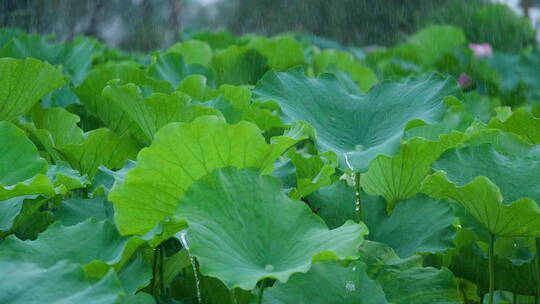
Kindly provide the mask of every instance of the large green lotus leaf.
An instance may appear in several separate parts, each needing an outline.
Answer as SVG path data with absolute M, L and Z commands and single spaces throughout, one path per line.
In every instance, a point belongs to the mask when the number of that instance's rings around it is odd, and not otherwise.
M 80 84 L 91 67 L 93 54 L 97 49 L 97 45 L 95 39 L 85 38 L 78 38 L 73 43 L 59 44 L 50 44 L 43 38 L 37 35 L 24 35 L 13 39 L 0 50 L 0 57 L 9 57 L 23 59 L 29 57 L 35 58 L 56 65 L 62 65 L 65 74 L 69 75 L 73 83 L 76 85 Z
M 414 197 L 420 190 L 422 181 L 431 171 L 430 165 L 445 151 L 458 145 L 464 139 L 464 134 L 454 130 L 464 131 L 470 122 L 461 112 L 448 112 L 441 124 L 419 126 L 406 132 L 405 137 L 412 137 L 402 141 L 399 153 L 393 156 L 380 155 L 371 162 L 366 173 L 361 175 L 361 186 L 369 194 L 382 196 L 386 199 L 389 212 L 394 208 L 398 201 Z
M 332 50 L 326 50 L 316 54 L 313 58 L 313 65 L 316 75 L 325 72 L 329 72 L 328 67 L 334 66 L 338 68 L 338 69 L 347 73 L 351 76 L 363 92 L 366 92 L 378 82 L 377 78 L 374 72 L 357 61 L 351 54 Z
M 94 219 L 90 219 L 75 225 L 67 227 L 58 222 L 50 226 L 43 232 L 39 234 L 36 240 L 23 241 L 14 236 L 8 236 L 0 245 L 0 252 L 16 252 L 25 259 L 45 267 L 49 267 L 62 260 L 66 260 L 83 265 L 87 273 L 93 277 L 100 277 L 107 272 L 110 266 L 114 266 L 117 271 L 126 263 L 137 248 L 144 241 L 138 238 L 129 238 L 120 236 L 114 225 L 108 221 L 98 221 Z
M 536 271 L 535 262 L 532 260 L 521 263 L 514 263 L 509 259 L 494 255 L 495 288 L 498 290 L 506 290 L 525 295 L 535 295 L 537 290 L 536 281 Z M 488 292 L 489 285 L 488 262 L 487 254 L 480 249 L 476 244 L 472 243 L 461 248 L 452 259 L 451 269 L 455 275 L 476 283 L 482 294 Z
M 214 169 L 228 166 L 245 167 L 256 167 L 268 174 L 272 169 L 272 164 L 277 157 L 300 139 L 305 138 L 298 134 L 295 138 L 285 137 L 274 138 L 274 144 L 267 144 L 259 129 L 254 125 L 244 121 L 234 125 L 229 125 L 221 119 L 214 116 L 202 116 L 189 123 L 171 123 L 158 131 L 151 146 L 142 150 L 138 155 L 136 168 L 129 171 L 123 183 L 117 183 L 108 197 L 115 205 L 115 221 L 121 234 L 144 234 L 154 228 L 159 221 L 172 214 L 177 203 L 191 184 Z
M 272 39 L 264 37 L 253 37 L 247 45 L 255 49 L 267 59 L 268 66 L 272 69 L 283 71 L 298 65 L 304 64 L 304 51 L 302 45 L 292 37 L 288 36 L 285 36 Z
M 446 109 L 443 97 L 457 93 L 456 81 L 433 76 L 423 81 L 409 80 L 403 83 L 383 82 L 373 87 L 368 94 L 359 96 L 349 94 L 339 83 L 335 76 L 330 74 L 323 74 L 314 79 L 307 78 L 301 68 L 285 72 L 267 72 L 254 89 L 255 97 L 274 100 L 279 103 L 285 119 L 289 121 L 304 121 L 312 125 L 317 131 L 317 143 L 322 151 L 332 150 L 338 154 L 341 167 L 344 168 L 349 166 L 360 171 L 366 171 L 369 162 L 381 154 L 391 155 L 398 152 L 400 139 L 407 126 L 413 121 L 418 126 L 420 120 L 429 123 L 435 123 L 441 120 Z
M 442 252 L 454 246 L 453 241 L 456 231 L 453 226 L 454 220 L 454 216 L 451 207 L 447 202 L 434 200 L 422 194 L 418 194 L 417 196 L 400 202 L 393 211 L 391 215 L 386 214 L 386 205 L 384 201 L 378 197 L 362 197 L 364 216 L 365 222 L 370 231 L 370 240 L 376 241 L 391 246 L 400 257 L 408 257 L 416 253 L 428 253 Z
M 319 260 L 348 259 L 357 257 L 359 247 L 367 230 L 364 224 L 359 224 L 349 221 L 342 226 L 330 231 L 324 222 L 303 202 L 291 199 L 282 192 L 280 181 L 273 177 L 262 175 L 254 168 L 242 169 L 229 167 L 215 170 L 191 185 L 177 206 L 175 215 L 186 220 L 189 226 L 187 236 L 190 253 L 198 258 L 201 274 L 218 278 L 230 288 L 237 287 L 247 290 L 253 289 L 259 280 L 270 277 L 285 283 L 292 274 L 299 272 L 305 272 L 311 267 L 311 263 Z
M 219 115 L 219 111 L 209 108 L 190 104 L 190 99 L 188 95 L 178 92 L 170 94 L 157 93 L 145 98 L 142 97 L 140 88 L 133 84 L 129 84 L 121 86 L 116 83 L 110 83 L 103 91 L 103 96 L 107 97 L 129 114 L 133 121 L 137 124 L 144 134 L 147 142 L 151 143 L 154 138 L 155 133 L 162 127 L 171 122 L 188 122 L 199 116 L 210 115 Z
M 0 121 L 0 184 L 4 187 L 13 185 L 31 178 L 38 174 L 47 172 L 47 161 L 40 157 L 36 147 L 26 136 L 24 132 L 9 122 Z
M 83 143 L 79 144 L 69 144 L 56 148 L 66 160 L 70 163 L 72 167 L 78 170 L 82 174 L 86 174 L 92 179 L 101 164 L 110 169 L 117 169 L 122 168 L 125 163 L 128 159 L 134 159 L 139 149 L 138 144 L 127 134 L 119 136 L 108 129 L 100 128 L 86 133 Z
M 422 191 L 432 197 L 437 199 L 448 198 L 456 200 L 464 206 L 466 210 L 476 218 L 491 234 L 501 236 L 540 236 L 540 207 L 532 200 L 528 198 L 521 199 L 509 204 L 503 204 L 503 199 L 500 189 L 485 176 L 479 176 L 463 186 L 459 186 L 455 183 L 447 179 L 446 175 L 441 171 L 439 171 L 425 179 L 422 186 Z M 459 167 L 464 171 L 465 167 Z
M 42 267 L 30 261 L 24 260 L 14 254 L 1 254 L 0 259 L 0 276 L 4 279 L 0 285 L 0 302 L 12 304 L 67 303 L 94 304 L 115 304 L 124 293 L 121 284 L 112 270 L 103 279 L 91 284 L 80 266 L 63 260 L 51 267 Z
M 362 188 L 368 193 L 372 195 L 380 195 L 384 197 L 388 204 L 388 209 L 392 210 L 398 201 L 413 197 L 420 191 L 421 183 L 424 179 L 431 171 L 430 165 L 434 161 L 446 150 L 458 144 L 464 135 L 456 132 L 448 135 L 442 135 L 439 141 L 431 141 L 420 137 L 416 137 L 401 144 L 401 150 L 397 155 L 392 157 L 384 156 L 377 157 L 369 166 L 368 172 L 361 176 L 361 180 Z
M 210 66 L 216 71 L 218 84 L 230 84 L 234 85 L 249 84 L 255 84 L 267 69 L 266 59 L 262 55 L 252 48 L 245 46 L 238 46 L 234 45 L 214 55 Z
M 355 191 L 353 187 L 349 186 L 345 180 L 339 180 L 328 186 L 319 189 L 309 195 L 305 198 L 310 206 L 319 216 L 325 220 L 329 228 L 333 229 L 342 225 L 348 220 L 357 220 L 357 213 L 355 210 L 356 205 L 355 196 Z
M 180 54 L 184 59 L 187 64 L 196 64 L 204 66 L 209 66 L 212 58 L 212 50 L 206 42 L 198 40 L 191 40 L 175 44 L 168 49 L 167 52 L 172 52 Z
M 477 176 L 485 176 L 493 183 L 498 186 L 503 197 L 503 203 L 506 204 L 522 198 L 529 198 L 540 203 L 540 181 L 536 177 L 540 171 L 540 157 L 534 158 L 529 155 L 521 155 L 501 154 L 491 144 L 484 144 L 479 146 L 472 146 L 459 149 L 451 149 L 444 153 L 432 166 L 436 170 L 443 170 L 446 174 L 449 180 L 456 184 L 456 186 L 462 186 L 470 182 Z
M 208 80 L 212 80 L 213 82 L 214 75 L 213 71 L 203 66 L 199 65 L 185 64 L 183 57 L 181 54 L 173 52 L 168 52 L 166 53 L 157 53 L 155 60 L 149 68 L 147 74 L 148 76 L 157 80 L 168 81 L 174 89 L 180 84 L 183 79 L 190 75 L 197 74 L 206 76 Z
M 344 267 L 335 261 L 322 261 L 314 264 L 310 270 L 304 274 L 297 274 L 292 276 L 287 283 L 278 283 L 264 293 L 262 303 L 273 304 L 286 304 L 290 303 L 305 304 L 325 304 L 330 303 L 353 304 L 382 304 L 389 303 L 386 298 L 384 292 L 379 284 L 370 278 L 366 273 L 367 265 L 358 261 L 350 263 L 348 267 Z
M 451 304 L 463 303 L 461 302 L 455 278 L 450 270 L 445 268 L 439 269 L 428 267 L 423 267 L 421 257 L 416 255 L 406 259 L 400 259 L 388 245 L 367 241 L 362 246 L 360 252 L 361 256 L 359 260 L 364 262 L 367 266 L 367 275 L 381 285 L 385 293 L 388 302 L 393 303 L 418 304 L 426 304 L 439 303 Z
M 533 114 L 525 109 L 521 108 L 514 111 L 510 117 L 505 120 L 494 118 L 490 121 L 489 126 L 503 130 L 507 132 L 513 133 L 519 136 L 529 144 L 540 144 L 540 118 L 533 117 Z
M 119 106 L 102 95 L 102 92 L 110 80 L 118 78 L 121 84 L 132 83 L 143 86 L 153 92 L 157 92 L 168 93 L 172 91 L 171 85 L 164 81 L 157 81 L 147 77 L 146 72 L 135 65 L 127 64 L 116 64 L 92 70 L 87 76 L 82 84 L 73 89 L 90 114 L 98 118 L 110 129 L 120 135 L 128 131 L 137 135 L 140 130 L 126 112 Z
M 9 120 L 18 115 L 27 113 L 44 95 L 64 85 L 64 80 L 62 74 L 54 67 L 48 64 L 32 58 L 24 59 L 0 58 L 0 75 L 4 75 L 0 79 L 0 120 Z

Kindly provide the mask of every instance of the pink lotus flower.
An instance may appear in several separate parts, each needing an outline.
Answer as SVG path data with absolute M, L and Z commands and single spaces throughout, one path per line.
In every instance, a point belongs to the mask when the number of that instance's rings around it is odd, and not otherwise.
M 493 52 L 492 46 L 488 43 L 482 43 L 478 44 L 474 43 L 469 43 L 469 47 L 473 52 L 475 57 L 478 58 L 482 58 L 492 56 Z
M 462 73 L 461 73 L 458 80 L 459 85 L 463 87 L 464 86 L 471 82 L 471 78 L 468 74 Z

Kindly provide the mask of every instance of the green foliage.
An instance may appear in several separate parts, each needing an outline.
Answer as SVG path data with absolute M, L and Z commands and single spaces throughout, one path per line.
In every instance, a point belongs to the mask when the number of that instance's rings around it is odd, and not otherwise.
M 18 115 L 25 114 L 46 94 L 53 90 L 57 89 L 64 84 L 63 77 L 57 69 L 48 64 L 31 58 L 25 59 L 0 58 L 0 73 L 2 77 L 0 80 L 0 120 L 10 120 Z
M 355 259 L 358 255 L 358 249 L 367 230 L 364 225 L 348 221 L 341 227 L 331 230 L 302 202 L 289 199 L 281 190 L 281 186 L 275 178 L 262 176 L 254 169 L 237 169 L 230 167 L 214 171 L 191 186 L 178 205 L 175 215 L 186 219 L 190 227 L 187 234 L 190 252 L 201 262 L 201 274 L 219 278 L 230 288 L 237 287 L 248 290 L 253 289 L 258 281 L 265 278 L 273 278 L 285 283 L 291 274 L 306 271 L 312 262 L 331 259 Z M 275 235 L 281 235 L 280 241 L 275 243 Z M 211 263 L 205 261 L 221 261 L 218 263 Z
M 477 43 L 489 43 L 497 50 L 505 52 L 516 52 L 528 46 L 535 44 L 535 31 L 527 18 L 518 16 L 510 7 L 502 4 L 483 4 L 482 1 L 474 0 L 469 0 L 466 4 L 461 0 L 452 0 L 447 2 L 440 7 L 435 9 L 429 14 L 426 22 L 430 23 L 446 23 L 455 25 L 463 29 L 469 41 Z
M 271 38 L 253 35 L 237 37 L 229 33 L 191 32 L 191 38 L 148 56 L 119 52 L 87 37 L 63 45 L 13 30 L 0 31 L 0 54 L 16 57 L 0 58 L 0 277 L 0 303 L 193 303 L 240 304 L 259 303 L 477 303 L 489 301 L 489 293 L 504 301 L 512 291 L 524 302 L 537 294 L 537 241 L 540 236 L 540 163 L 538 50 L 475 56 L 467 46 L 469 31 L 454 26 L 438 25 L 421 30 L 396 47 L 372 51 L 290 34 Z M 479 15 L 509 17 L 486 6 Z M 495 275 L 496 294 L 490 290 L 489 277 Z
M 410 80 L 404 83 L 384 82 L 373 88 L 367 95 L 354 95 L 347 92 L 333 75 L 324 74 L 314 79 L 306 77 L 302 69 L 295 69 L 286 73 L 270 72 L 265 75 L 253 90 L 257 98 L 276 100 L 281 106 L 283 120 L 292 121 L 305 121 L 313 125 L 317 132 L 316 143 L 321 150 L 337 152 L 341 168 L 353 168 L 364 172 L 372 160 L 382 154 L 395 154 L 399 148 L 399 139 L 408 125 L 439 122 L 446 108 L 442 98 L 457 93 L 455 82 L 434 76 L 422 81 Z M 376 100 L 386 100 L 388 103 L 375 103 Z M 377 128 L 367 127 L 376 124 Z

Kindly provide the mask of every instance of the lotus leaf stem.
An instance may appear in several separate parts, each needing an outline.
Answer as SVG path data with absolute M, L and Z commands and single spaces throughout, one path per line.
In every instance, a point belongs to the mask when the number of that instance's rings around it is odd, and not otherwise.
M 265 281 L 267 280 L 263 279 L 260 284 L 258 296 L 257 300 L 257 304 L 261 304 L 262 302 L 263 295 L 266 283 Z
M 495 286 L 494 269 L 494 239 L 495 241 L 494 235 L 490 233 L 489 238 L 488 258 L 489 268 L 489 299 L 488 303 L 493 304 L 494 302 L 494 290 Z

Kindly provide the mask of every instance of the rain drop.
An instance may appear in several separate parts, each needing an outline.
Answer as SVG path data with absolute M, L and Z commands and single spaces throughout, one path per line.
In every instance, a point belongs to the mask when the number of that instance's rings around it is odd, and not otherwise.
M 352 292 L 356 290 L 356 287 L 354 283 L 350 281 L 348 281 L 345 286 L 345 289 L 346 287 L 347 291 Z

